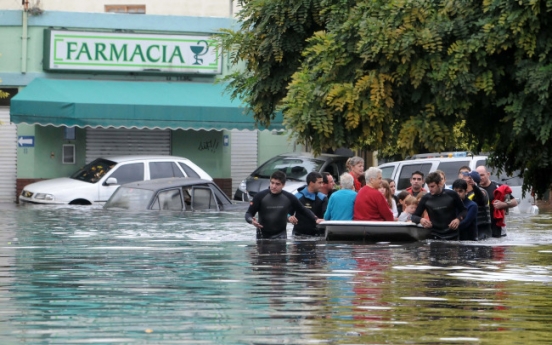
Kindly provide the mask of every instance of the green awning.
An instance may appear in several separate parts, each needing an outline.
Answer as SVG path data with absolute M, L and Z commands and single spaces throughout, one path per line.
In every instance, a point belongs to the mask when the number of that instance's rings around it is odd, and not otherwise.
M 213 130 L 232 129 L 256 129 L 253 118 L 238 101 L 232 101 L 228 94 L 223 93 L 224 85 L 210 83 L 170 82 L 103 81 L 93 80 L 58 80 L 38 78 L 34 80 L 11 100 L 10 108 L 11 122 L 43 125 L 89 127 L 142 128 Z M 268 128 L 256 128 L 263 129 L 279 130 L 283 129 L 281 113 Z

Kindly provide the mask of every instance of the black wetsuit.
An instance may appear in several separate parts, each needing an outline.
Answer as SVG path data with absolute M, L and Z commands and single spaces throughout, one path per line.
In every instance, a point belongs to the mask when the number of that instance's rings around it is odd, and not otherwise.
M 300 214 L 315 222 L 317 221 L 313 213 L 304 207 L 294 195 L 286 191 L 276 194 L 272 194 L 268 188 L 255 195 L 245 215 L 245 219 L 248 223 L 252 224 L 252 219 L 257 213 L 259 214 L 258 221 L 264 228 L 257 229 L 257 239 L 286 239 L 287 235 L 286 230 L 288 215 L 296 213 Z
M 478 235 L 478 240 L 486 239 L 492 237 L 491 222 L 489 199 L 487 193 L 484 189 L 480 187 L 474 186 L 472 191 L 468 192 L 467 197 L 478 205 L 477 221 Z
M 295 195 L 302 204 L 313 213 L 317 218 L 324 219 L 324 215 L 327 209 L 328 199 L 325 194 L 319 193 L 315 194 L 308 192 L 308 187 L 306 186 L 298 189 L 298 193 Z M 296 216 L 298 223 L 294 225 L 293 232 L 293 236 L 320 236 L 321 234 L 317 227 L 316 221 L 313 222 L 311 217 L 307 217 L 299 213 Z
M 458 238 L 458 230 L 449 229 L 449 225 L 456 217 L 461 221 L 465 216 L 467 210 L 457 193 L 451 190 L 443 189 L 440 193 L 433 195 L 429 193 L 424 195 L 421 199 L 411 219 L 415 223 L 419 224 L 424 210 L 426 210 L 428 214 L 433 227 L 431 229 L 433 238 L 446 239 L 454 240 Z

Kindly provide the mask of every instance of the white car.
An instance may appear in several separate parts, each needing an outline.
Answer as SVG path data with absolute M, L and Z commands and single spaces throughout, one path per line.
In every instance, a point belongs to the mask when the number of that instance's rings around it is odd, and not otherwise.
M 89 205 L 106 202 L 119 186 L 126 183 L 170 177 L 194 177 L 212 181 L 211 176 L 187 158 L 172 156 L 119 156 L 98 158 L 86 165 L 69 177 L 50 179 L 30 184 L 24 187 L 19 199 L 20 203 L 30 203 L 60 205 Z

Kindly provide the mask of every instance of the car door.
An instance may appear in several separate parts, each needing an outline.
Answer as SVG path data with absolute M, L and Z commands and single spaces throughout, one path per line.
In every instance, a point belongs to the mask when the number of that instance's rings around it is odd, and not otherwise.
M 133 162 L 131 163 L 122 163 L 116 166 L 107 173 L 102 180 L 101 183 L 98 183 L 99 189 L 99 202 L 106 202 L 119 186 L 126 183 L 141 181 L 145 180 L 145 167 L 143 162 Z M 115 178 L 117 180 L 117 184 L 106 184 L 106 181 L 111 178 Z
M 160 191 L 156 196 L 149 209 L 155 210 L 176 211 L 180 211 L 184 210 L 184 198 L 182 194 L 182 188 L 178 187 L 179 188 L 174 188 Z
M 179 166 L 173 161 L 148 161 L 149 175 L 149 179 L 151 180 L 163 178 L 178 177 L 185 177 L 185 176 Z

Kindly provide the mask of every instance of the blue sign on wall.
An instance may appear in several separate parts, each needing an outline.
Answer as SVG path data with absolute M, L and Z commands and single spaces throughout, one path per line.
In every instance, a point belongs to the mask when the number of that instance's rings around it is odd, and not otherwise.
M 34 147 L 35 137 L 33 136 L 19 136 L 17 141 L 18 145 L 18 147 Z

